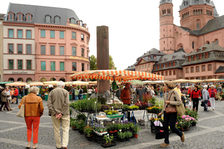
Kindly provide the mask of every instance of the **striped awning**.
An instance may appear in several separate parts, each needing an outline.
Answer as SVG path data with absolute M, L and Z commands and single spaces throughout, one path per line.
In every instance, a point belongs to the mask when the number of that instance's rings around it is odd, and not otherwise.
M 121 70 L 90 70 L 92 71 L 87 71 L 75 73 L 76 74 L 71 75 L 72 79 L 79 79 L 77 80 L 84 79 L 88 79 L 105 80 L 114 80 L 121 82 L 121 81 L 138 80 L 164 80 L 164 78 L 163 76 L 150 73 L 144 72 L 133 71 Z

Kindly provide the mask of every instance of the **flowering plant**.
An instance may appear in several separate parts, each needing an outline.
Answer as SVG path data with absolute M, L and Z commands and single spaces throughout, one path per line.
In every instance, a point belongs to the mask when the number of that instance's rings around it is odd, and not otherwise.
M 153 107 L 148 107 L 147 110 L 149 113 L 153 113 L 157 114 L 161 112 L 162 110 L 162 108 L 158 106 L 151 106 Z
M 176 124 L 177 128 L 186 130 L 186 129 L 190 128 L 193 122 L 196 122 L 196 119 L 188 115 L 183 115 L 182 117 L 178 117 L 178 120 Z

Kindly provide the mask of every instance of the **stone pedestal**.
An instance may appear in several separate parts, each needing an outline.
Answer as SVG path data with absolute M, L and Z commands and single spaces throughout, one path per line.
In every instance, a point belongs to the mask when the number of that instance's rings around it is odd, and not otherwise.
M 98 26 L 97 29 L 97 64 L 98 70 L 105 70 L 109 69 L 109 36 L 108 27 L 106 26 Z M 107 80 L 99 80 L 97 83 L 98 91 L 100 95 L 104 94 L 106 91 L 110 89 L 110 82 Z

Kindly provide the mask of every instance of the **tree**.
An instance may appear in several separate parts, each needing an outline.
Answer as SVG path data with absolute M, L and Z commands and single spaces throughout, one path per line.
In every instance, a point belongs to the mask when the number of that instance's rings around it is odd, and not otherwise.
M 93 55 L 91 55 L 90 58 L 90 70 L 97 70 L 97 60 L 95 56 Z
M 110 54 L 109 59 L 109 69 L 116 69 L 112 56 Z
M 90 58 L 90 70 L 97 70 L 97 58 L 93 55 L 91 55 Z M 109 56 L 109 69 L 116 69 L 112 56 Z

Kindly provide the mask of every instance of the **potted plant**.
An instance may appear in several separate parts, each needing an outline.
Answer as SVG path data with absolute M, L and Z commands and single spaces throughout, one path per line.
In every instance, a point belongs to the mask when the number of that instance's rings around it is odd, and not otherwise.
M 120 142 L 121 140 L 121 142 L 125 141 L 126 137 L 126 133 L 121 131 L 121 129 L 118 133 L 118 138 Z
M 116 142 L 113 142 L 114 137 L 109 135 L 109 134 L 105 135 L 104 135 L 103 139 L 104 141 L 102 145 L 101 146 L 105 148 L 117 145 L 114 143 Z
M 86 138 L 87 138 L 90 142 L 93 135 L 93 128 L 89 126 L 85 126 L 87 127 L 84 127 L 84 133 Z
M 136 124 L 133 128 L 133 134 L 134 138 L 138 138 L 138 133 L 140 129 L 141 128 L 137 125 Z
M 80 133 L 82 134 L 85 126 L 86 126 L 85 123 L 85 121 L 81 120 L 79 120 L 77 124 L 77 127 Z
M 124 133 L 126 133 L 126 139 L 128 140 L 133 136 L 132 132 L 128 131 Z
M 176 124 L 177 128 L 181 129 L 183 131 L 188 131 L 191 125 L 191 117 L 189 115 L 185 116 L 187 115 L 183 115 L 183 116 L 178 118 L 178 120 Z

